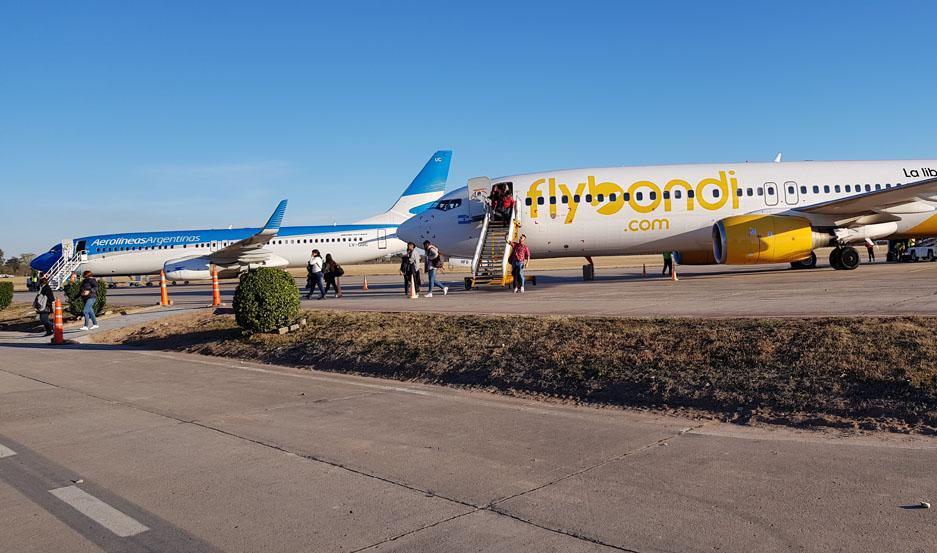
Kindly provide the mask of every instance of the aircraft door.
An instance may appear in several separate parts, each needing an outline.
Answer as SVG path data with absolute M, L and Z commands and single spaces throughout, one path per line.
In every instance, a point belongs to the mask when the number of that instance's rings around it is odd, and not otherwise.
M 378 249 L 387 249 L 387 233 L 386 229 L 378 229 L 377 233 L 378 235 Z
M 82 240 L 77 242 L 76 247 L 76 251 L 80 253 L 82 262 L 87 261 L 86 241 Z
M 768 206 L 777 206 L 779 199 L 779 194 L 777 185 L 773 182 L 766 182 L 764 186 L 764 194 L 765 204 Z
M 476 177 L 468 180 L 467 186 L 468 190 L 468 212 L 473 221 L 477 217 L 482 218 L 485 213 L 485 205 L 481 199 L 487 198 L 490 193 L 491 187 L 491 180 L 487 177 Z
M 799 196 L 797 183 L 792 181 L 788 181 L 784 183 L 784 194 L 785 200 L 788 205 L 797 205 L 799 201 Z

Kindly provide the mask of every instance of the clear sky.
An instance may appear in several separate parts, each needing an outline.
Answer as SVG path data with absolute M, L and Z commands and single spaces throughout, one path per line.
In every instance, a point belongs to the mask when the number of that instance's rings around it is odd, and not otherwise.
M 386 209 L 436 148 L 454 149 L 449 189 L 464 185 L 468 177 L 583 166 L 771 159 L 780 150 L 788 160 L 937 157 L 937 3 L 929 1 L 633 2 L 600 2 L 274 2 L 5 2 L 0 19 L 0 246 L 8 255 L 45 250 L 61 238 L 108 232 L 260 225 L 282 197 L 291 200 L 284 224 L 350 222 Z

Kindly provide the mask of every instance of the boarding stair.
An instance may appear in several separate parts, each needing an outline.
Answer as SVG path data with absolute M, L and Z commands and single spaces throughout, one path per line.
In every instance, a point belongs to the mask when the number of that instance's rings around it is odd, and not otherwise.
M 466 279 L 466 289 L 471 289 L 482 285 L 499 286 L 504 286 L 510 283 L 512 279 L 509 269 L 509 260 L 511 249 L 509 242 L 517 239 L 520 224 L 517 218 L 517 208 L 515 203 L 511 216 L 511 222 L 506 222 L 489 208 L 485 212 L 481 230 L 472 262 L 472 276 Z
M 66 281 L 70 276 L 86 258 L 86 252 L 82 251 L 71 252 L 70 242 L 66 248 L 66 243 L 63 242 L 62 254 L 55 264 L 43 275 L 48 278 L 50 287 L 54 290 L 60 290 Z

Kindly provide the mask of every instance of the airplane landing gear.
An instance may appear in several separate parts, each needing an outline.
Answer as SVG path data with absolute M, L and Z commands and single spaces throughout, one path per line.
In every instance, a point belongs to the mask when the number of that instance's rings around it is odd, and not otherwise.
M 860 262 L 860 257 L 858 251 L 849 245 L 844 247 L 838 247 L 833 250 L 830 255 L 830 265 L 837 270 L 853 270 L 857 268 Z
M 817 257 L 815 253 L 811 251 L 811 256 L 807 259 L 800 261 L 790 263 L 792 269 L 811 269 L 816 267 L 817 263 Z

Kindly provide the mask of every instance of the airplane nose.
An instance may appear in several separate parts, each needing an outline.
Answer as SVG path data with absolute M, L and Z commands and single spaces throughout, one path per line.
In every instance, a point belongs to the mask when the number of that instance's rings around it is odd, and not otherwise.
M 399 226 L 397 231 L 398 237 L 407 242 L 412 242 L 419 245 L 423 240 L 428 239 L 431 233 L 430 227 L 433 216 L 421 215 L 417 215 L 407 220 Z

